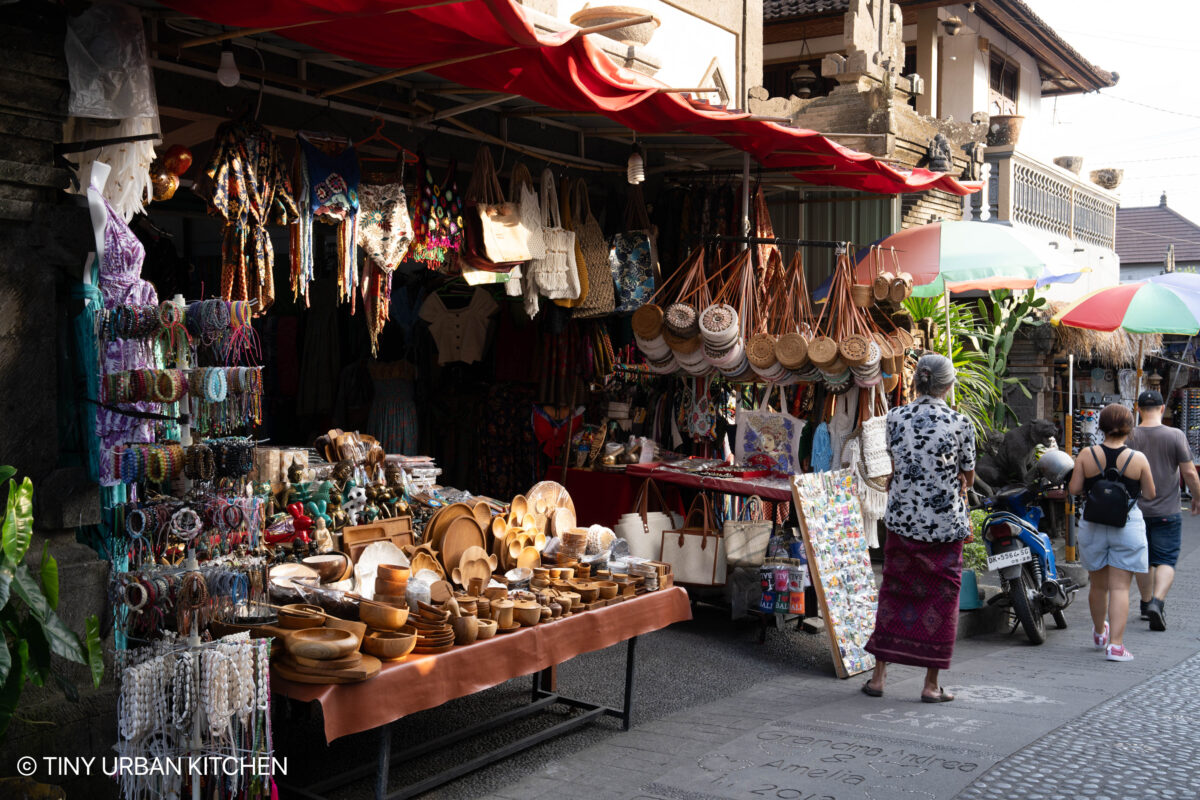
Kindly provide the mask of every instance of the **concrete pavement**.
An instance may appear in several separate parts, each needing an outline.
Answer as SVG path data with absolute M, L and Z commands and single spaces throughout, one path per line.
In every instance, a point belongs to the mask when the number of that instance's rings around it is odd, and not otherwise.
M 610 720 L 539 746 L 426 795 L 430 798 L 637 798 L 641 800 L 707 800 L 715 798 L 802 800 L 1045 800 L 1052 798 L 1200 798 L 1200 778 L 1193 774 L 1200 731 L 1200 524 L 1186 516 L 1179 577 L 1167 603 L 1169 631 L 1155 634 L 1137 617 L 1135 588 L 1127 644 L 1137 659 L 1126 663 L 1108 662 L 1092 647 L 1085 595 L 1067 609 L 1068 630 L 1050 629 L 1044 646 L 1030 646 L 1021 632 L 992 634 L 960 641 L 943 685 L 959 696 L 952 704 L 932 705 L 918 702 L 923 670 L 892 666 L 885 698 L 869 698 L 859 691 L 865 675 L 839 682 L 833 675 L 825 638 L 793 632 L 772 632 L 765 647 L 756 643 L 754 629 L 732 625 L 702 610 L 700 619 L 641 639 L 637 725 L 625 734 Z M 527 698 L 528 683 L 520 680 L 413 718 L 394 742 L 395 749 Z M 620 681 L 623 647 L 564 664 L 560 677 L 563 691 L 613 703 Z M 393 770 L 393 790 L 448 763 L 549 723 L 528 721 L 415 766 Z M 330 757 L 360 760 L 374 752 L 375 739 L 369 735 L 334 744 Z M 370 783 L 364 782 L 336 797 L 370 797 Z

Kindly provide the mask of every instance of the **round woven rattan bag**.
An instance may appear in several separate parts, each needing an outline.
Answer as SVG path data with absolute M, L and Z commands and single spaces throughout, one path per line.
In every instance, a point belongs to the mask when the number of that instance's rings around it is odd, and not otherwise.
M 817 336 L 808 343 L 808 356 L 811 361 L 824 371 L 830 365 L 838 358 L 838 344 L 828 336 Z
M 664 326 L 673 334 L 682 339 L 689 339 L 699 335 L 698 314 L 693 306 L 683 303 L 674 303 L 667 308 L 664 315 Z
M 766 333 L 759 333 L 752 336 L 747 344 L 747 357 L 751 364 L 761 369 L 767 369 L 778 362 L 775 350 L 776 344 L 774 337 Z
M 658 337 L 663 327 L 664 316 L 663 311 L 660 307 L 654 304 L 646 304 L 635 310 L 631 320 L 633 329 L 636 334 L 646 340 L 652 340 Z
M 810 357 L 809 351 L 810 349 L 809 342 L 801 333 L 792 332 L 782 335 L 775 343 L 775 355 L 779 362 L 789 369 L 795 370 L 800 369 L 809 363 Z
M 870 354 L 870 340 L 860 334 L 851 334 L 841 340 L 838 346 L 838 353 L 845 362 L 852 366 L 862 365 L 866 362 Z

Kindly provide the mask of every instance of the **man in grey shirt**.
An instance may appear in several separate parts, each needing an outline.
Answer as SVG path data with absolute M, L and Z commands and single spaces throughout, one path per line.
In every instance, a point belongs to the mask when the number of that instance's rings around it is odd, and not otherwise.
M 1179 483 L 1181 473 L 1191 493 L 1190 509 L 1193 516 L 1200 514 L 1200 481 L 1185 434 L 1179 429 L 1162 424 L 1164 401 L 1160 392 L 1149 390 L 1141 393 L 1138 398 L 1141 422 L 1128 438 L 1128 446 L 1146 455 L 1157 492 L 1153 500 L 1138 500 L 1144 517 L 1149 548 L 1149 572 L 1135 574 L 1141 594 L 1141 618 L 1149 620 L 1151 630 L 1166 631 L 1164 604 L 1166 595 L 1173 581 L 1181 543 L 1182 516 Z

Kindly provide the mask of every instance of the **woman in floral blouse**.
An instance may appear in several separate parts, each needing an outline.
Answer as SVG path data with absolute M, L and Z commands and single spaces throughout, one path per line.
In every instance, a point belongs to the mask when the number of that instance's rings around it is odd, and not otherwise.
M 938 684 L 939 671 L 949 667 L 956 636 L 963 543 L 970 531 L 964 492 L 974 483 L 975 437 L 970 420 L 949 408 L 944 400 L 956 380 L 952 362 L 942 355 L 927 354 L 918 361 L 913 384 L 918 396 L 912 403 L 891 409 L 887 418 L 888 447 L 894 467 L 889 481 L 884 566 L 875 629 L 865 648 L 878 658 L 873 676 L 863 687 L 864 694 L 882 697 L 888 661 L 927 668 L 921 701 L 946 702 L 955 699 Z

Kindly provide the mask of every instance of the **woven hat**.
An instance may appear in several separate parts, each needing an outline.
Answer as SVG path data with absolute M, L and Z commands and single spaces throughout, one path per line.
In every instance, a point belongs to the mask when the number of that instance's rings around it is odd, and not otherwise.
M 662 309 L 656 305 L 651 303 L 642 306 L 635 310 L 631 319 L 633 330 L 637 336 L 649 340 L 658 337 L 663 327 L 664 314 Z
M 838 347 L 836 342 L 829 337 L 821 335 L 814 338 L 808 344 L 808 357 L 815 365 L 822 369 L 829 367 L 838 357 Z
M 750 337 L 746 347 L 748 360 L 758 369 L 769 369 L 778 362 L 775 350 L 775 337 L 765 333 L 758 333 Z
M 782 335 L 775 343 L 775 355 L 779 362 L 789 369 L 795 370 L 803 368 L 810 360 L 808 339 L 798 333 L 793 332 Z

